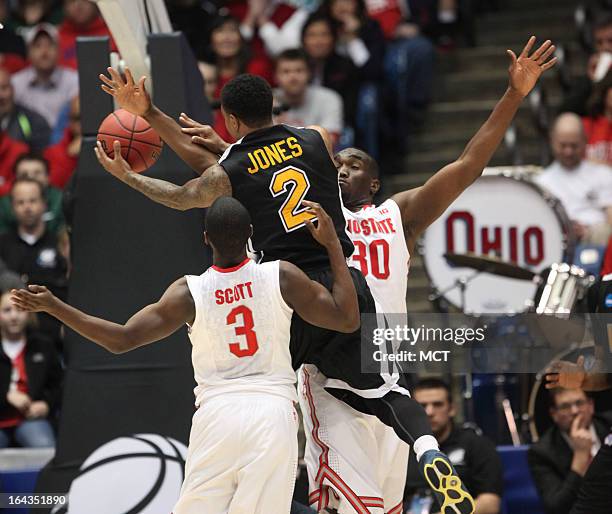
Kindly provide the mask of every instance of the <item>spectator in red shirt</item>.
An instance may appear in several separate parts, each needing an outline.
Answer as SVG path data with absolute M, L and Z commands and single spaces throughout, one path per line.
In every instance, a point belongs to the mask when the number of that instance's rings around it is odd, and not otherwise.
M 70 68 L 77 69 L 76 38 L 82 36 L 111 36 L 110 32 L 98 11 L 97 7 L 92 1 L 86 0 L 63 0 L 65 17 L 63 22 L 59 28 L 59 63 Z
M 48 418 L 59 399 L 62 373 L 58 356 L 53 342 L 33 332 L 26 331 L 29 314 L 18 309 L 11 300 L 9 291 L 5 291 L 0 297 L 0 326 L 1 340 L 0 351 L 0 449 L 15 443 L 23 447 L 54 447 L 55 437 Z
M 75 97 L 71 100 L 68 126 L 65 131 L 63 139 L 58 143 L 47 148 L 44 153 L 44 156 L 50 164 L 49 184 L 60 189 L 63 188 L 70 178 L 76 168 L 80 151 L 82 139 L 80 116 L 80 106 L 79 97 Z
M 0 131 L 0 196 L 8 194 L 10 190 L 13 179 L 13 168 L 19 156 L 29 151 L 28 145 L 12 139 L 5 131 Z
M 612 165 L 612 72 L 608 72 L 606 78 L 596 85 L 593 94 L 589 103 L 589 116 L 584 117 L 583 120 L 587 141 L 586 154 L 587 159 Z
M 249 49 L 240 33 L 238 20 L 230 16 L 219 16 L 212 24 L 207 52 L 203 60 L 216 66 L 218 75 L 217 90 L 215 96 L 218 100 L 222 87 L 233 78 L 242 73 L 249 73 L 261 76 L 270 82 L 272 78 L 272 72 L 268 60 L 256 59 L 251 59 Z M 217 111 L 215 115 L 214 127 L 217 132 L 225 141 L 233 142 L 234 140 L 226 129 L 221 112 Z

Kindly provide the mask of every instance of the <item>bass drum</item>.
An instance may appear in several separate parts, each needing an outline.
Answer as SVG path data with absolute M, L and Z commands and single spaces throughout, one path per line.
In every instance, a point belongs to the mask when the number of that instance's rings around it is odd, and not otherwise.
M 537 272 L 556 262 L 570 262 L 573 255 L 573 236 L 569 220 L 559 201 L 545 192 L 531 180 L 529 173 L 506 169 L 501 171 L 490 168 L 464 192 L 424 234 L 420 247 L 425 269 L 434 291 L 458 308 L 462 307 L 460 287 L 452 287 L 460 281 L 467 281 L 464 310 L 468 314 L 503 313 L 518 313 L 526 311 L 532 305 L 537 285 L 528 281 L 497 276 L 489 273 L 477 273 L 470 268 L 450 266 L 444 258 L 445 253 L 474 253 L 478 255 L 495 255 L 504 260 Z
M 545 431 L 553 425 L 549 410 L 551 406 L 551 403 L 549 391 L 544 387 L 546 370 L 543 370 L 536 375 L 536 379 L 531 392 L 528 405 L 529 429 L 533 442 L 537 441 Z M 558 355 L 549 365 L 556 360 L 576 362 L 580 355 L 584 355 L 587 360 L 594 357 L 594 346 L 589 346 L 563 352 Z

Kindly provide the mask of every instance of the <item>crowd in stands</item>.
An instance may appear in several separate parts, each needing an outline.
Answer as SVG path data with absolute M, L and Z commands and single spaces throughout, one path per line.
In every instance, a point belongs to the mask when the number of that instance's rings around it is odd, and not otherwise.
M 350 145 L 364 148 L 375 157 L 406 150 L 410 133 L 417 128 L 431 99 L 435 48 L 452 48 L 458 16 L 458 0 L 166 0 L 173 28 L 183 31 L 196 56 L 204 81 L 204 95 L 217 107 L 222 86 L 244 71 L 264 76 L 274 87 L 276 121 L 297 126 L 321 125 L 330 132 L 337 148 Z M 31 317 L 13 308 L 7 292 L 28 282 L 45 285 L 61 298 L 66 295 L 70 256 L 62 208 L 62 195 L 76 167 L 81 144 L 76 45 L 77 36 L 111 35 L 93 2 L 86 0 L 0 0 L 0 94 L 0 446 L 54 446 L 53 429 L 62 379 L 60 326 L 48 316 Z M 598 15 L 593 22 L 592 53 L 584 63 L 585 74 L 567 91 L 550 135 L 554 160 L 536 180 L 561 200 L 581 241 L 604 246 L 610 237 L 612 216 L 612 16 Z M 610 421 L 594 414 L 592 402 L 580 391 L 554 391 L 550 413 L 553 425 L 530 450 L 529 463 L 546 512 L 567 513 Z M 415 386 L 415 397 L 425 408 L 437 438 L 474 495 L 481 514 L 500 511 L 502 468 L 493 444 L 476 431 L 454 423 L 455 409 L 448 385 L 430 378 Z M 406 506 L 426 503 L 414 462 L 409 466 Z M 232 141 L 217 108 L 213 121 L 215 130 L 226 140 Z M 612 272 L 612 245 L 608 245 L 604 272 Z
M 405 151 L 407 135 L 423 120 L 423 113 L 429 101 L 433 76 L 435 46 L 447 40 L 457 20 L 457 6 L 455 0 L 317 0 L 269 1 L 259 0 L 218 2 L 194 0 L 167 0 L 172 25 L 185 33 L 199 61 L 206 83 L 215 83 L 215 91 L 208 97 L 218 101 L 220 90 L 228 80 L 240 73 L 247 72 L 261 75 L 275 86 L 279 121 L 298 125 L 321 124 L 333 134 L 337 147 L 356 145 L 363 147 L 375 156 Z M 214 125 L 219 134 L 231 142 L 221 116 L 217 112 Z

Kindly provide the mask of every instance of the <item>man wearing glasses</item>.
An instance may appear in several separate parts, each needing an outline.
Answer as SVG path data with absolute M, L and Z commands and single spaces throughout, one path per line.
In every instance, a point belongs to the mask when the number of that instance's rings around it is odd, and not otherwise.
M 554 423 L 530 449 L 528 453 L 528 460 L 531 473 L 547 514 L 565 514 L 569 513 L 576 499 L 585 474 L 595 456 L 601 447 L 602 442 L 610 431 L 612 415 L 594 415 L 594 407 L 592 399 L 588 397 L 582 389 L 566 389 L 560 388 L 551 389 L 551 403 L 550 414 Z

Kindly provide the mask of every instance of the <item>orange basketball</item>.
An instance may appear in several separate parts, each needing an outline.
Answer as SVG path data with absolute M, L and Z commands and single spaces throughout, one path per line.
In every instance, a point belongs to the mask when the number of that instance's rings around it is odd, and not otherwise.
M 135 172 L 139 173 L 144 171 L 154 164 L 159 157 L 164 143 L 146 120 L 123 109 L 119 109 L 107 116 L 100 125 L 97 137 L 108 156 L 114 158 L 113 141 L 119 141 L 121 145 L 121 154 Z

